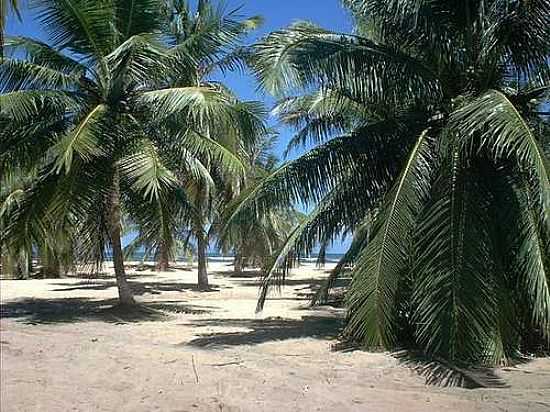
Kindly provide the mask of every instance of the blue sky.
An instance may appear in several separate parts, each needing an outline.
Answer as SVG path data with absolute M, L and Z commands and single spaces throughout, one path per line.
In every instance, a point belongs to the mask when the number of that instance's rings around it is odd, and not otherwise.
M 249 38 L 250 42 L 270 32 L 285 27 L 294 22 L 301 20 L 307 20 L 334 31 L 349 32 L 351 28 L 351 20 L 346 11 L 341 5 L 341 0 L 231 0 L 225 1 L 229 9 L 241 6 L 241 14 L 248 16 L 255 15 L 261 15 L 265 20 L 264 25 Z M 271 98 L 258 92 L 254 79 L 250 75 L 239 73 L 228 73 L 223 81 L 234 90 L 242 99 L 264 101 L 269 107 L 274 103 Z M 14 16 L 7 16 L 7 35 L 21 35 L 36 38 L 47 41 L 47 37 L 34 17 L 32 11 L 22 9 L 22 21 L 18 21 Z M 282 127 L 278 127 L 280 134 L 279 140 L 275 150 L 276 154 L 281 157 L 288 141 L 292 135 L 292 130 Z M 330 252 L 339 253 L 345 251 L 345 245 L 337 244 Z M 296 157 L 300 152 L 293 152 L 290 157 Z M 275 124 L 275 118 L 270 121 Z

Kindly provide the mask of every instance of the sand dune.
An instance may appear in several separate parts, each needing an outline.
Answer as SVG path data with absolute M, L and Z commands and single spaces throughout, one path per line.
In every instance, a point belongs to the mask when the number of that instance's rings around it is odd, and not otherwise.
M 231 267 L 221 263 L 210 264 L 212 292 L 195 291 L 195 271 L 181 269 L 160 273 L 130 270 L 132 287 L 145 308 L 134 315 L 111 309 L 116 297 L 116 289 L 112 278 L 88 279 L 69 278 L 52 280 L 0 281 L 2 309 L 1 332 L 1 412 L 46 411 L 418 411 L 550 411 L 550 359 L 540 359 L 494 372 L 510 386 L 504 389 L 477 389 L 445 388 L 427 385 L 425 379 L 388 354 L 357 351 L 341 352 L 331 350 L 342 322 L 343 310 L 331 307 L 312 309 L 307 306 L 309 296 L 324 275 L 323 271 L 307 265 L 295 270 L 281 295 L 274 295 L 260 315 L 254 313 L 258 289 L 255 277 L 229 277 Z

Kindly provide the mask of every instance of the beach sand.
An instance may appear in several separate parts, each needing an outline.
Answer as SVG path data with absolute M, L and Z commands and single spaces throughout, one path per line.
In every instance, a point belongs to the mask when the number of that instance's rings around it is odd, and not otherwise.
M 137 298 L 148 309 L 133 315 L 110 309 L 116 298 L 114 280 L 108 276 L 97 279 L 70 278 L 43 280 L 1 280 L 0 287 L 2 308 L 1 331 L 1 412 L 48 411 L 399 411 L 550 411 L 550 359 L 539 359 L 514 367 L 494 371 L 510 386 L 506 388 L 476 389 L 448 388 L 427 385 L 424 378 L 388 354 L 357 351 L 332 351 L 344 315 L 341 308 L 325 307 L 313 309 L 308 307 L 309 295 L 327 273 L 311 264 L 294 270 L 281 294 L 274 294 L 260 315 L 254 313 L 259 284 L 254 276 L 230 277 L 231 265 L 219 262 L 209 264 L 212 292 L 195 291 L 196 270 L 182 268 L 163 273 L 128 270 Z

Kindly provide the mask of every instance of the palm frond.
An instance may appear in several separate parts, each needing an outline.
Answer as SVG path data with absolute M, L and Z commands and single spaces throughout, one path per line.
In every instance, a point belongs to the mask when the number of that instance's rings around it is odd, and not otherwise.
M 486 146 L 493 155 L 496 160 L 506 158 L 515 159 L 523 170 L 530 175 L 533 193 L 539 205 L 539 212 L 545 225 L 550 227 L 550 176 L 548 162 L 540 144 L 529 126 L 508 98 L 500 92 L 491 90 L 454 113 L 451 118 L 451 126 L 462 138 L 462 144 L 468 148 L 477 143 L 482 147 Z
M 38 8 L 37 16 L 48 33 L 54 48 L 67 49 L 75 54 L 98 60 L 107 55 L 115 46 L 116 34 L 111 23 L 116 20 L 116 10 L 113 2 L 103 0 L 96 2 L 91 2 L 84 0 L 45 0 L 36 4 Z
M 176 185 L 177 179 L 173 172 L 166 167 L 163 163 L 158 150 L 150 141 L 143 139 L 137 146 L 138 150 L 130 155 L 122 159 L 119 164 L 121 175 L 129 179 L 134 190 L 143 194 L 143 198 L 150 200 L 159 200 L 167 190 Z
M 467 364 L 483 362 L 484 348 L 492 339 L 496 326 L 496 309 L 497 298 L 493 292 L 495 269 L 492 257 L 494 245 L 491 237 L 488 211 L 490 199 L 482 184 L 465 164 L 459 153 L 456 149 L 446 161 L 445 170 L 436 185 L 433 201 L 424 212 L 418 227 L 415 264 L 411 271 L 413 286 L 412 306 L 415 334 L 418 341 L 429 355 L 441 357 L 451 362 Z
M 101 147 L 100 140 L 102 136 L 107 130 L 104 117 L 108 110 L 107 105 L 101 104 L 93 108 L 80 122 L 76 127 L 60 139 L 52 149 L 52 154 L 56 157 L 55 169 L 58 173 L 64 168 L 66 173 L 70 171 L 75 155 L 80 159 L 84 161 L 89 161 L 92 157 L 97 157 L 104 153 L 104 148 Z
M 60 51 L 43 42 L 32 38 L 21 36 L 8 36 L 5 41 L 4 47 L 7 54 L 22 54 L 22 58 L 26 61 L 56 70 L 69 75 L 72 74 L 77 76 L 84 75 L 86 71 L 87 67 L 71 57 L 64 54 Z
M 409 255 L 416 220 L 430 191 L 436 158 L 429 130 L 425 130 L 420 135 L 404 166 L 402 171 L 394 186 L 388 195 L 382 210 L 377 216 L 372 239 L 358 258 L 352 273 L 353 279 L 346 299 L 349 308 L 348 321 L 345 334 L 351 338 L 372 347 L 381 346 L 388 348 L 394 347 L 397 338 L 396 309 L 396 297 L 401 278 L 410 264 Z
M 309 23 L 296 23 L 288 29 L 272 33 L 264 40 L 256 45 L 257 56 L 254 62 L 254 66 L 258 79 L 265 89 L 275 94 L 279 94 L 284 90 L 306 89 L 312 86 L 321 86 L 345 89 L 354 96 L 360 96 L 364 99 L 391 101 L 415 100 L 422 96 L 427 102 L 436 101 L 441 97 L 438 82 L 434 73 L 420 62 L 398 51 L 362 38 L 325 31 Z
M 42 65 L 27 61 L 8 58 L 4 58 L 0 65 L 0 89 L 3 93 L 13 91 L 18 91 L 24 89 L 59 89 L 70 90 L 75 88 L 79 83 L 80 77 L 80 73 L 74 72 L 68 74 L 48 66 Z

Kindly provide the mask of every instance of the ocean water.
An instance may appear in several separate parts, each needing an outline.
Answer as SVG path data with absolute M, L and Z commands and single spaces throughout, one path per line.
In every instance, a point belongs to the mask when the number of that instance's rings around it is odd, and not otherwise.
M 233 262 L 233 256 L 223 256 L 221 253 L 211 252 L 207 254 L 209 261 L 216 262 Z M 334 254 L 327 253 L 325 256 L 326 263 L 336 263 L 342 258 L 343 254 L 332 253 Z M 144 255 L 144 251 L 137 251 L 129 258 L 126 260 L 139 261 L 143 260 Z M 318 255 L 313 254 L 309 256 L 301 258 L 301 261 L 308 263 L 314 263 L 317 261 Z M 189 257 L 184 255 L 180 256 L 177 256 L 176 260 L 182 262 L 188 261 Z M 147 262 L 155 262 L 154 256 L 149 256 L 144 260 Z M 109 261 L 111 257 L 109 252 L 106 257 Z M 195 255 L 192 259 L 196 260 Z

